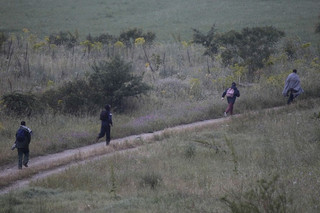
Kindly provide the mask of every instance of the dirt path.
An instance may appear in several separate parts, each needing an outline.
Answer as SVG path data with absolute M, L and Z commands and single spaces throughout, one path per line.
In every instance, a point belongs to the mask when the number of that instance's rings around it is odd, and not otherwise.
M 193 131 L 204 128 L 212 127 L 223 124 L 231 120 L 231 116 L 226 118 L 223 118 L 203 121 L 190 124 L 182 125 L 166 129 L 152 133 L 149 133 L 131 136 L 119 139 L 112 140 L 111 145 L 106 146 L 104 142 L 74 149 L 66 150 L 62 152 L 33 158 L 30 159 L 29 167 L 18 171 L 16 163 L 2 167 L 0 174 L 0 194 L 5 194 L 15 189 L 27 186 L 32 181 L 44 178 L 50 175 L 61 172 L 74 165 L 83 164 L 89 161 L 97 160 L 104 156 L 126 151 L 133 150 L 141 145 L 155 141 L 155 139 L 165 136 L 166 134 L 179 133 L 192 130 Z M 238 115 L 232 117 L 238 117 Z

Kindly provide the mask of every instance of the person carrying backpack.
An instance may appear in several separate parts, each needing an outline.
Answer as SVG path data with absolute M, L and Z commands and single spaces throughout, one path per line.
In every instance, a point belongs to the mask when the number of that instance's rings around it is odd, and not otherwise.
M 227 89 L 223 92 L 222 97 L 221 99 L 224 100 L 224 97 L 227 96 L 228 106 L 225 111 L 224 113 L 224 117 L 225 115 L 226 117 L 229 112 L 231 116 L 233 113 L 233 106 L 235 102 L 237 97 L 240 97 L 240 93 L 236 86 L 236 84 L 237 83 L 233 82 L 230 88 Z
M 110 111 L 111 109 L 111 107 L 108 103 L 105 107 L 105 111 L 104 109 L 100 114 L 101 125 L 101 129 L 99 134 L 95 142 L 98 142 L 98 140 L 106 135 L 106 145 L 108 146 L 110 142 L 111 138 L 110 131 L 111 133 L 111 127 L 113 124 L 112 119 L 112 115 Z
M 13 145 L 12 150 L 15 148 L 17 148 L 18 152 L 18 169 L 22 169 L 22 165 L 25 165 L 23 166 L 28 167 L 29 157 L 29 145 L 31 141 L 31 138 L 32 130 L 26 126 L 26 122 L 25 121 L 21 121 L 21 125 L 19 129 L 17 130 L 16 135 L 16 140 L 14 146 Z

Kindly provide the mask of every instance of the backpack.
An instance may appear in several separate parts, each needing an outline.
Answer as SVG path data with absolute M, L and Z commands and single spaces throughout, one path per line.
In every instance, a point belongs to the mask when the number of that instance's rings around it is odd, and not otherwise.
M 20 142 L 24 142 L 26 137 L 26 131 L 23 129 L 21 128 L 17 131 L 16 140 Z
M 229 97 L 233 97 L 234 95 L 234 89 L 233 88 L 229 88 L 226 93 L 226 96 Z
M 102 111 L 100 115 L 100 120 L 105 121 L 109 121 L 107 122 L 111 123 L 112 117 L 111 113 L 106 111 Z

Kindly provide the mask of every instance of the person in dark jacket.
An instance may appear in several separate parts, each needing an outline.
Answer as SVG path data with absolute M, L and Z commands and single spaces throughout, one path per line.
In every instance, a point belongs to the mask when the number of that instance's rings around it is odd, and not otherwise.
M 237 97 L 240 97 L 240 93 L 236 86 L 236 84 L 237 83 L 233 82 L 230 88 L 227 89 L 223 92 L 222 96 L 222 100 L 224 100 L 224 97 L 227 96 L 228 106 L 225 111 L 224 113 L 224 117 L 225 115 L 226 117 L 229 112 L 231 116 L 233 113 L 233 106 L 235 102 Z
M 101 129 L 99 134 L 97 138 L 96 137 L 96 142 L 98 142 L 98 140 L 106 135 L 106 145 L 108 146 L 110 142 L 111 138 L 110 131 L 111 133 L 111 127 L 113 124 L 112 119 L 112 115 L 110 111 L 111 109 L 111 107 L 108 103 L 105 107 L 105 111 L 104 109 L 100 114 L 101 125 Z
M 22 165 L 24 165 L 26 167 L 28 167 L 29 157 L 29 145 L 31 141 L 31 138 L 32 130 L 26 126 L 26 122 L 25 121 L 21 121 L 21 125 L 19 129 L 18 129 L 16 133 L 16 137 L 15 146 L 11 149 L 17 148 L 18 152 L 18 169 L 22 169 Z

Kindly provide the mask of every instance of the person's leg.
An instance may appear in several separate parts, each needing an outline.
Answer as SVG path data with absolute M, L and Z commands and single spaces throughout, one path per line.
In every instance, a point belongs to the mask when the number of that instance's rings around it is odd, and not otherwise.
M 288 105 L 292 103 L 290 102 L 292 102 L 294 98 L 293 93 L 293 92 L 291 89 L 289 96 L 289 98 L 287 102 Z
M 28 167 L 29 157 L 29 149 L 27 148 L 25 149 L 24 150 L 24 154 L 23 165 L 26 167 Z
M 104 136 L 106 132 L 105 128 L 103 124 L 101 124 L 101 127 L 100 132 L 97 138 L 96 137 L 96 141 L 97 143 L 99 139 L 103 137 L 104 137 Z
M 17 149 L 18 153 L 18 169 L 22 169 L 22 164 L 23 154 L 23 150 L 20 148 Z
M 230 111 L 229 109 L 230 115 L 233 115 L 233 107 L 234 103 L 230 103 L 229 106 L 230 104 Z
M 227 109 L 226 107 L 225 113 L 229 113 L 232 109 L 233 105 L 233 103 L 229 103 Z
M 106 145 L 109 145 L 111 138 L 110 131 L 111 129 L 109 125 L 106 127 Z

